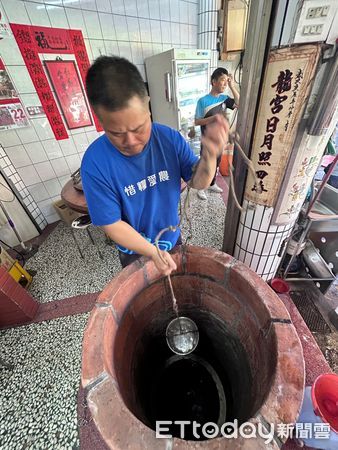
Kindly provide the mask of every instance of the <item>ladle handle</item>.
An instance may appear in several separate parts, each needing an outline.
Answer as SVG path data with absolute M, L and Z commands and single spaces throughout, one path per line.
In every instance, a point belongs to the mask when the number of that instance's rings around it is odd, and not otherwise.
M 169 227 L 162 229 L 158 234 L 155 239 L 155 245 L 159 256 L 162 261 L 166 264 L 168 264 L 167 262 L 162 255 L 159 248 L 158 243 L 159 240 L 162 234 L 167 231 L 171 231 L 175 232 L 177 228 L 177 226 L 169 226 Z M 170 275 L 171 274 L 167 275 L 168 280 L 172 298 L 174 312 L 178 317 L 178 308 L 176 299 L 174 293 L 171 281 Z

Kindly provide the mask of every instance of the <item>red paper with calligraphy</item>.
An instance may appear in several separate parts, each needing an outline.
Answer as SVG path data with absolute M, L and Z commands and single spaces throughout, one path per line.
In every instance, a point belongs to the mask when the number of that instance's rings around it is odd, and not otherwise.
M 57 140 L 69 138 L 67 132 L 50 87 L 38 53 L 49 54 L 55 54 L 59 56 L 63 54 L 74 54 L 84 86 L 85 84 L 85 77 L 90 64 L 82 34 L 80 30 L 69 30 L 57 28 L 11 24 L 12 30 L 33 82 L 45 112 L 52 128 L 55 136 Z M 103 131 L 97 118 L 91 109 L 97 131 Z M 81 98 L 81 107 L 84 111 L 86 107 Z M 90 123 L 87 119 L 81 121 L 84 123 Z M 67 124 L 72 122 L 68 119 Z
M 90 64 L 82 34 L 82 32 L 78 30 L 69 30 L 73 50 L 76 60 L 82 79 L 84 86 L 85 84 L 85 80 L 87 72 L 90 66 Z M 91 109 L 94 120 L 97 131 L 101 131 L 103 130 L 93 110 Z
M 59 28 L 55 28 L 36 26 L 31 26 L 30 30 L 38 53 L 67 54 L 72 54 L 73 51 L 69 34 L 68 30 Z
M 74 61 L 44 61 L 51 81 L 69 129 L 73 129 L 92 125 L 92 121 L 90 115 L 89 110 L 76 68 Z
M 35 44 L 32 29 L 37 28 L 25 25 L 11 24 L 11 28 L 24 60 L 29 73 L 47 117 L 57 140 L 67 139 L 68 135 L 57 106 L 51 90 L 41 62 L 38 54 L 37 47 Z

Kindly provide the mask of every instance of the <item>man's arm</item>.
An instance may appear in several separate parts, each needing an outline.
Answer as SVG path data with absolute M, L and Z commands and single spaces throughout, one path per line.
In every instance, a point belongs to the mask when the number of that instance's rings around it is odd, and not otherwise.
M 195 118 L 195 126 L 203 126 L 207 125 L 212 122 L 213 118 L 213 116 L 208 116 L 210 117 L 202 118 Z
M 205 134 L 202 137 L 201 142 L 203 146 L 203 153 L 197 165 L 197 167 L 190 183 L 191 187 L 198 189 L 206 189 L 210 184 L 215 174 L 218 156 L 221 154 L 228 141 L 228 133 L 229 127 L 228 123 L 224 117 L 220 115 L 215 115 L 207 126 Z
M 228 84 L 231 91 L 233 95 L 236 106 L 238 107 L 240 99 L 240 95 L 236 88 L 235 88 L 233 80 L 231 75 L 229 75 L 228 80 Z
M 133 251 L 138 254 L 151 258 L 159 271 L 164 275 L 169 275 L 172 270 L 176 270 L 176 265 L 169 253 L 160 250 L 160 253 L 167 263 L 162 260 L 158 253 L 156 246 L 150 243 L 144 238 L 133 228 L 127 223 L 121 220 L 112 224 L 103 226 L 105 233 L 116 243 L 122 247 L 125 247 Z

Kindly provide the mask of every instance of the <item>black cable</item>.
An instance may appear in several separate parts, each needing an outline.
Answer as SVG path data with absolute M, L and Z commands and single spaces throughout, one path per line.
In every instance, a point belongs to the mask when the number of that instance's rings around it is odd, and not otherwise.
M 236 74 L 240 64 L 240 60 L 238 64 L 239 65 L 237 65 L 235 70 L 234 73 L 234 79 L 235 83 L 239 85 L 239 81 L 237 81 L 236 76 Z
M 22 263 L 23 266 L 25 263 L 25 259 L 22 253 L 18 251 L 13 247 L 12 247 L 2 240 L 0 238 L 0 242 L 5 245 L 9 249 L 14 251 L 20 256 Z
M 234 80 L 239 86 L 240 89 L 241 87 L 241 83 L 243 64 L 243 59 L 244 51 L 241 51 L 240 56 L 240 58 L 235 70 L 234 75 Z M 236 74 L 238 70 L 238 81 L 236 78 Z
M 240 64 L 239 75 L 239 86 L 241 90 L 242 77 L 243 69 L 243 63 L 244 51 L 242 51 L 240 57 L 239 66 Z

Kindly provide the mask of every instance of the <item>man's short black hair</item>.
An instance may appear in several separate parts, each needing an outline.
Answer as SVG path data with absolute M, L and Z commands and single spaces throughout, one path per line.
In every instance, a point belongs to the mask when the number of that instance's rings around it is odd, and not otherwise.
M 227 69 L 219 67 L 220 68 L 215 69 L 211 76 L 211 84 L 213 81 L 217 81 L 222 75 L 228 75 L 228 73 Z
M 89 69 L 86 76 L 86 90 L 89 101 L 93 108 L 101 106 L 110 111 L 114 111 L 125 108 L 132 97 L 137 96 L 143 100 L 147 95 L 147 91 L 141 75 L 135 65 L 134 65 L 126 59 L 116 56 L 101 56 L 97 58 Z

